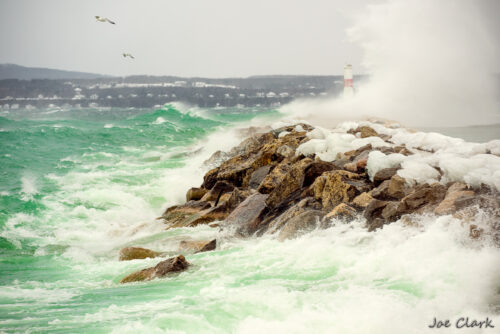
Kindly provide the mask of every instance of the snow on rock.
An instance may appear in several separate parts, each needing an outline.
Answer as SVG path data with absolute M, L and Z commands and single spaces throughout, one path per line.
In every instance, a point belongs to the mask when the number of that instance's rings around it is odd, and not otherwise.
M 295 153 L 309 156 L 315 154 L 324 161 L 332 161 L 338 158 L 337 154 L 357 149 L 370 143 L 374 149 L 369 155 L 366 168 L 370 179 L 381 169 L 401 166 L 398 175 L 404 178 L 410 185 L 437 182 L 444 183 L 461 181 L 475 187 L 485 184 L 495 188 L 500 191 L 500 140 L 495 140 L 485 143 L 473 143 L 436 133 L 419 132 L 400 127 L 387 127 L 380 124 L 365 121 L 363 122 L 345 122 L 338 125 L 335 129 L 329 130 L 318 127 L 306 134 L 311 139 L 298 147 Z M 368 126 L 374 129 L 380 135 L 390 136 L 389 142 L 386 142 L 379 137 L 375 136 L 364 138 L 359 138 L 347 132 L 360 126 Z M 388 146 L 393 147 L 403 145 L 413 153 L 407 156 L 397 153 L 385 154 L 377 150 L 377 147 Z

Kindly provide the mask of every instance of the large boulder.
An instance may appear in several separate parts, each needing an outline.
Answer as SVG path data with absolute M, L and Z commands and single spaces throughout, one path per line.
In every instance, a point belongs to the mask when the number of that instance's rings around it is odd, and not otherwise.
M 311 231 L 318 227 L 321 218 L 324 216 L 324 212 L 317 210 L 308 210 L 294 217 L 287 221 L 280 231 L 278 235 L 278 240 L 283 241 L 287 239 L 291 239 Z
M 179 251 L 185 252 L 184 251 L 192 252 L 196 253 L 209 251 L 217 249 L 216 248 L 216 239 L 212 239 L 214 240 L 201 240 L 197 241 L 189 240 L 184 240 L 180 242 L 179 247 Z
M 303 186 L 306 187 L 310 186 L 316 179 L 317 177 L 321 175 L 325 172 L 331 171 L 335 169 L 338 169 L 333 163 L 320 160 L 316 160 L 311 163 L 305 168 L 305 172 Z
M 352 204 L 357 207 L 360 208 L 366 208 L 369 204 L 373 198 L 370 193 L 371 192 L 364 192 L 362 193 L 353 199 Z
M 400 168 L 401 167 L 395 167 L 393 168 L 387 168 L 379 170 L 374 176 L 373 179 L 374 184 L 377 186 L 383 182 L 383 181 L 391 179 L 397 172 Z
M 204 176 L 204 180 L 201 187 L 205 189 L 210 189 L 214 186 L 217 181 L 217 176 L 219 171 L 219 167 L 209 170 Z
M 283 181 L 287 173 L 292 169 L 292 162 L 288 160 L 284 160 L 279 164 L 269 173 L 264 177 L 257 189 L 261 193 L 268 194 L 274 190 L 274 188 Z
M 304 181 L 305 171 L 306 167 L 312 162 L 312 158 L 305 158 L 300 160 L 291 166 L 291 167 L 278 184 L 274 188 L 269 194 L 269 196 L 266 200 L 267 206 L 271 208 L 275 207 L 291 195 L 301 189 Z
M 388 190 L 390 185 L 390 181 L 389 180 L 385 180 L 374 189 L 372 190 L 371 195 L 374 198 L 381 200 L 391 200 L 395 199 L 393 197 L 389 195 Z
M 210 202 L 218 202 L 218 200 L 223 194 L 232 192 L 235 187 L 231 183 L 224 181 L 217 181 L 213 186 L 210 191 L 206 192 L 204 196 L 200 199 L 203 201 Z
M 323 217 L 323 222 L 326 223 L 325 227 L 329 225 L 327 224 L 333 219 L 350 221 L 354 219 L 356 215 L 356 210 L 352 207 L 344 203 L 340 203 L 340 204 L 336 206 L 336 207 Z
M 375 230 L 377 228 L 381 227 L 383 222 L 385 221 L 381 218 L 382 212 L 385 207 L 389 202 L 379 200 L 377 199 L 373 199 L 366 208 L 364 212 L 364 216 L 367 221 L 368 230 L 371 231 Z
M 362 176 L 358 174 L 340 170 L 336 170 L 334 171 L 326 172 L 317 178 L 308 190 L 317 200 L 320 200 L 325 210 L 331 210 L 340 203 L 344 203 L 351 202 L 357 195 L 370 190 L 370 185 L 366 183 Z
M 467 186 L 463 183 L 455 183 L 448 188 L 448 189 L 445 197 L 438 206 L 434 209 L 434 213 L 439 215 L 448 214 L 454 213 L 457 209 L 456 202 L 461 202 L 459 201 L 465 197 L 475 196 L 475 192 L 471 190 L 466 190 Z
M 211 208 L 210 203 L 201 201 L 190 201 L 182 205 L 177 206 L 173 206 L 167 209 L 164 213 L 161 218 L 164 222 L 169 228 L 174 227 L 180 227 L 187 226 L 191 220 L 193 220 L 199 217 L 200 213 L 207 209 Z
M 410 194 L 406 196 L 400 201 L 404 203 L 408 211 L 415 211 L 418 209 L 422 212 L 429 211 L 439 204 L 444 198 L 446 194 L 446 187 L 441 184 L 437 183 L 430 184 L 424 184 L 416 186 Z
M 178 255 L 178 256 L 170 258 L 159 263 L 154 267 L 147 268 L 133 273 L 127 276 L 120 281 L 120 283 L 127 283 L 139 281 L 145 281 L 163 277 L 170 273 L 180 272 L 188 268 L 190 264 L 186 260 L 183 255 Z
M 248 187 L 252 189 L 257 189 L 269 173 L 271 171 L 272 165 L 267 165 L 261 167 L 256 170 L 251 174 L 250 179 L 248 183 Z
M 224 226 L 236 228 L 236 233 L 245 236 L 249 236 L 256 232 L 260 226 L 264 212 L 267 209 L 266 200 L 269 196 L 265 194 L 255 193 L 247 198 L 234 209 L 224 221 Z
M 390 178 L 389 186 L 387 190 L 387 194 L 391 197 L 397 199 L 401 199 L 407 195 L 410 191 L 410 187 L 407 184 L 405 179 L 400 176 L 396 174 Z
M 190 188 L 186 194 L 186 202 L 188 202 L 192 200 L 196 200 L 194 201 L 200 200 L 207 192 L 207 190 L 208 189 L 192 187 L 194 188 Z
M 273 209 L 278 212 L 274 212 L 272 210 L 266 215 L 266 219 L 262 223 L 263 225 L 267 225 L 267 229 L 266 233 L 274 234 L 280 230 L 289 220 L 302 213 L 306 211 L 315 210 L 321 210 L 321 204 L 311 197 L 308 197 L 301 200 L 296 204 L 288 207 L 284 211 L 280 211 Z
M 379 136 L 379 135 L 375 130 L 368 126 L 361 126 L 356 129 L 356 132 L 360 132 L 361 139 L 362 138 L 366 138 L 372 136 Z
M 121 248 L 119 255 L 119 260 L 121 261 L 125 261 L 137 259 L 154 258 L 162 255 L 162 253 L 153 251 L 145 248 L 137 247 L 127 247 L 122 249 Z

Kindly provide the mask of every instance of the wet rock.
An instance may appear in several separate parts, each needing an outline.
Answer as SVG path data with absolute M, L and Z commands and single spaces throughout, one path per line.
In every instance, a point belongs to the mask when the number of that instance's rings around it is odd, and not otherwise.
M 293 156 L 295 154 L 295 150 L 291 147 L 288 145 L 282 145 L 282 146 L 278 148 L 277 153 L 281 155 L 285 158 L 289 158 Z
M 289 207 L 284 211 L 280 211 L 276 212 L 270 211 L 266 218 L 263 222 L 263 224 L 267 225 L 267 233 L 273 234 L 280 230 L 289 220 L 298 215 L 306 211 L 315 210 L 320 210 L 321 206 L 313 197 L 308 197 L 301 200 L 296 204 Z
M 198 188 L 192 187 L 194 188 L 190 188 L 186 194 L 186 200 L 187 202 L 191 200 L 199 200 L 207 193 L 207 189 L 202 188 Z
M 284 160 L 273 169 L 263 180 L 260 184 L 257 190 L 261 193 L 268 194 L 274 190 L 274 188 L 282 182 L 286 175 L 292 168 L 292 163 L 288 160 Z
M 268 165 L 275 161 L 280 161 L 280 158 L 272 148 L 265 149 L 270 144 L 266 144 L 261 150 L 255 153 L 240 155 L 234 157 L 221 164 L 217 176 L 217 180 L 223 180 L 238 187 L 247 187 L 251 174 L 260 167 Z
M 203 165 L 213 168 L 219 165 L 223 162 L 230 158 L 231 156 L 228 152 L 224 152 L 219 150 L 212 154 L 212 156 L 203 162 Z
M 190 265 L 182 255 L 177 256 L 160 262 L 154 267 L 147 268 L 133 273 L 129 275 L 122 279 L 120 283 L 127 283 L 139 281 L 145 281 L 163 277 L 170 273 L 180 272 L 188 268 L 189 264 Z
M 376 186 L 380 185 L 383 181 L 391 179 L 397 172 L 400 168 L 401 167 L 395 167 L 393 168 L 387 168 L 380 170 L 374 175 L 373 180 L 373 181 Z
M 278 240 L 283 241 L 287 239 L 291 239 L 311 231 L 315 229 L 318 225 L 320 220 L 324 215 L 323 211 L 315 210 L 308 210 L 292 218 L 284 225 L 280 231 L 278 236 Z
M 238 234 L 245 236 L 249 236 L 256 232 L 259 227 L 264 212 L 267 208 L 266 201 L 269 195 L 257 193 L 250 196 L 234 209 L 224 222 L 224 226 L 235 227 Z
M 366 208 L 369 204 L 373 198 L 369 192 L 364 192 L 362 193 L 353 199 L 352 204 L 360 208 Z
M 340 203 L 342 204 L 337 205 L 334 209 L 324 216 L 322 221 L 324 222 L 328 222 L 332 219 L 338 219 L 351 220 L 355 218 L 356 214 L 356 210 L 350 206 L 344 203 Z
M 474 197 L 475 194 L 474 191 L 466 190 L 467 186 L 463 183 L 455 183 L 449 187 L 445 197 L 441 203 L 435 208 L 434 213 L 439 215 L 448 214 L 454 213 L 457 209 L 456 203 L 458 199 L 458 206 L 461 207 L 465 203 L 460 203 L 460 200 L 465 197 L 467 198 Z
M 446 187 L 438 183 L 435 183 L 431 185 L 425 184 L 416 186 L 410 194 L 406 196 L 401 200 L 406 206 L 409 211 L 413 211 L 418 209 L 424 207 L 430 208 L 431 206 L 435 206 L 444 199 L 446 192 Z
M 383 226 L 388 223 L 382 218 L 375 218 L 375 219 L 371 221 L 368 225 L 368 228 L 367 228 L 369 232 L 372 232 L 378 229 L 383 227 Z
M 404 203 L 397 201 L 392 201 L 387 203 L 387 204 L 383 209 L 381 213 L 381 217 L 387 221 L 389 222 L 393 222 L 399 219 L 403 214 L 407 213 L 407 209 Z
M 484 229 L 483 228 L 479 228 L 477 225 L 471 224 L 469 227 L 469 235 L 472 239 L 476 239 L 480 238 L 483 234 L 484 233 Z
M 254 134 L 244 140 L 237 146 L 230 150 L 229 154 L 232 157 L 239 155 L 246 154 L 254 153 L 262 148 L 262 146 L 268 143 L 273 141 L 276 137 L 270 132 L 265 132 L 267 133 Z
M 249 182 L 248 186 L 252 189 L 257 189 L 260 185 L 264 179 L 269 173 L 271 169 L 274 166 L 270 165 L 266 165 L 257 169 L 257 170 L 252 173 Z
M 410 187 L 406 184 L 406 180 L 398 175 L 397 174 L 393 176 L 392 176 L 390 180 L 388 189 L 387 190 L 387 194 L 391 197 L 397 199 L 401 199 L 406 196 L 409 191 L 410 191 Z
M 119 260 L 121 261 L 125 261 L 137 259 L 154 258 L 162 255 L 162 253 L 153 251 L 145 248 L 135 247 L 127 247 L 122 249 L 121 248 L 119 255 Z
M 196 253 L 214 250 L 216 249 L 216 239 L 210 240 L 212 241 L 206 240 L 199 241 L 185 240 L 181 241 L 179 245 L 179 250 L 182 251 L 187 251 Z
M 326 172 L 319 176 L 310 187 L 310 191 L 317 200 L 321 200 L 323 207 L 327 210 L 331 210 L 340 203 L 344 203 L 351 202 L 355 197 L 363 192 L 370 190 L 370 186 L 363 179 L 361 175 L 345 171 L 338 170 L 334 171 Z
M 304 178 L 303 187 L 307 187 L 311 185 L 315 180 L 316 178 L 326 172 L 336 169 L 339 169 L 332 163 L 319 160 L 315 160 L 317 161 L 314 161 L 305 168 L 305 174 Z
M 226 181 L 217 181 L 211 189 L 211 190 L 206 193 L 201 199 L 203 201 L 210 202 L 208 201 L 218 202 L 218 201 L 223 194 L 232 192 L 235 187 L 230 183 Z
M 218 167 L 213 169 L 212 169 L 207 172 L 204 177 L 204 181 L 201 187 L 206 189 L 210 189 L 214 186 L 217 181 L 217 177 L 219 169 Z
M 364 216 L 366 219 L 369 227 L 377 218 L 384 220 L 381 217 L 382 212 L 385 207 L 388 203 L 389 202 L 379 200 L 377 199 L 373 199 L 366 208 L 364 214 Z M 368 228 L 370 229 L 368 230 L 374 230 L 372 229 Z
M 301 189 L 304 181 L 305 174 L 305 170 L 312 161 L 313 160 L 309 158 L 305 158 L 292 165 L 278 184 L 274 188 L 269 194 L 269 197 L 265 200 L 268 207 L 272 208 L 276 206 L 288 197 L 293 193 Z
M 209 202 L 196 201 L 189 201 L 183 205 L 170 207 L 165 212 L 161 217 L 169 228 L 187 226 L 191 220 L 193 220 L 199 217 L 201 212 L 212 207 Z
M 373 136 L 379 136 L 379 135 L 375 130 L 368 126 L 361 126 L 356 129 L 355 132 L 360 132 L 360 134 L 361 138 L 365 138 Z
M 361 147 L 355 150 L 344 152 L 343 157 L 347 158 L 351 161 L 354 161 L 356 158 L 361 156 L 362 157 L 368 156 L 368 155 L 373 149 L 373 148 L 371 144 L 367 144 L 367 145 Z
M 381 200 L 393 200 L 394 198 L 388 194 L 389 184 L 390 186 L 390 182 L 389 180 L 385 180 L 377 187 L 371 192 L 372 197 Z

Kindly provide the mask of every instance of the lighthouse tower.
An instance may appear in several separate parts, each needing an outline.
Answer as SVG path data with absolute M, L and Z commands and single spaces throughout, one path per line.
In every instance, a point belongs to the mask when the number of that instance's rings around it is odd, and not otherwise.
M 353 84 L 353 80 L 352 65 L 348 64 L 344 67 L 344 96 L 352 96 L 354 93 Z

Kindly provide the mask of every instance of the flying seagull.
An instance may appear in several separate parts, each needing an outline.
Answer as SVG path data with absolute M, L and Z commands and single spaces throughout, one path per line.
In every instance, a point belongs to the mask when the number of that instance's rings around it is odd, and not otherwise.
M 122 54 L 124 58 L 128 57 L 132 59 L 135 59 L 135 57 L 129 53 L 124 53 Z
M 96 20 L 99 22 L 108 22 L 112 24 L 114 24 L 116 23 L 112 21 L 107 18 L 98 16 L 95 16 Z

